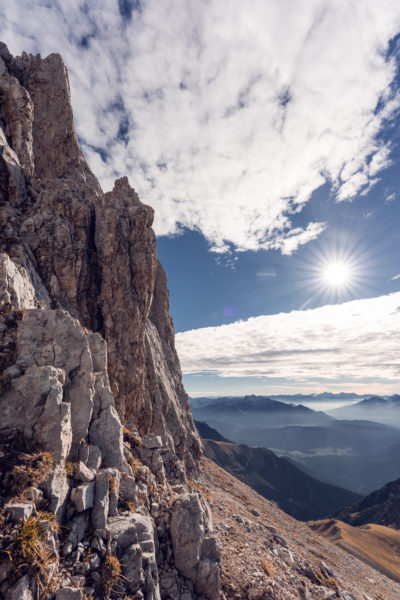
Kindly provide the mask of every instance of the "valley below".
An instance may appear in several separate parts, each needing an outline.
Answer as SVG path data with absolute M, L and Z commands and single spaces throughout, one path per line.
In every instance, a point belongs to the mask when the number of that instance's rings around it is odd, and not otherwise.
M 192 403 L 193 416 L 196 420 L 205 422 L 232 442 L 249 446 L 268 448 L 277 455 L 291 460 L 295 466 L 309 475 L 321 481 L 365 495 L 381 487 L 388 482 L 398 478 L 400 474 L 400 429 L 395 427 L 367 420 L 340 420 L 322 412 L 313 410 L 305 406 L 285 403 L 264 397 L 250 396 L 241 398 L 195 399 Z
M 278 457 L 271 451 L 262 447 L 252 448 L 248 446 L 209 439 L 203 440 L 206 456 L 227 471 L 254 489 L 263 496 L 275 502 L 286 512 L 295 518 L 302 520 L 314 519 L 329 515 L 341 508 L 356 501 L 361 498 L 358 494 L 320 481 L 306 474 L 285 458 Z M 202 428 L 196 423 L 202 436 Z

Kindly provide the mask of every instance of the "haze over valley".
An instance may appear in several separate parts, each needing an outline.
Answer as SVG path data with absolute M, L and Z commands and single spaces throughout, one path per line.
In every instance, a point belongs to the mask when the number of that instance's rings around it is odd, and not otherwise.
M 397 410 L 396 395 L 393 400 L 378 399 L 358 401 L 351 406 L 334 410 L 328 414 L 293 402 L 303 400 L 304 396 L 286 397 L 284 402 L 268 397 L 248 396 L 246 397 L 198 398 L 191 400 L 193 415 L 198 421 L 204 421 L 231 441 L 254 447 L 263 447 L 272 450 L 276 455 L 290 458 L 297 467 L 320 480 L 364 495 L 399 477 L 400 471 L 400 428 L 392 426 L 396 422 L 391 414 Z M 383 408 L 380 413 L 382 421 L 391 421 L 392 425 L 365 419 L 365 415 L 371 406 L 375 407 L 377 402 L 388 410 L 388 416 Z M 331 415 L 340 410 L 346 411 L 353 410 L 357 413 L 358 419 L 336 419 Z M 338 401 L 337 396 L 331 400 Z

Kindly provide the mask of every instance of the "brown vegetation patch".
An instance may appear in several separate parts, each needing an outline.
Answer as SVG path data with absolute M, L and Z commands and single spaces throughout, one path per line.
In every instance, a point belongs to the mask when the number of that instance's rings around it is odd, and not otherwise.
M 2 505 L 9 499 L 20 500 L 24 501 L 24 495 L 30 488 L 40 486 L 52 471 L 53 461 L 51 454 L 48 452 L 29 447 L 27 440 L 21 435 L 0 441 L 0 471 L 3 475 L 1 482 Z
M 123 426 L 123 439 L 131 448 L 135 448 L 140 447 L 143 445 L 142 441 L 140 437 L 132 433 L 131 429 L 130 431 L 126 426 Z
M 53 575 L 56 571 L 53 566 L 58 560 L 47 540 L 47 533 L 49 529 L 54 534 L 58 533 L 59 526 L 55 519 L 54 515 L 44 512 L 40 512 L 35 516 L 31 516 L 25 521 L 18 524 L 16 528 L 14 540 L 12 546 L 8 551 L 16 573 L 19 574 L 28 571 L 34 575 L 39 589 L 44 595 L 56 590 L 57 582 Z
M 121 577 L 121 565 L 118 558 L 114 555 L 108 554 L 105 559 L 103 564 L 101 568 L 101 578 L 98 591 L 100 595 L 100 593 L 104 593 L 104 597 L 107 599 L 110 597 L 111 593 L 119 581 Z

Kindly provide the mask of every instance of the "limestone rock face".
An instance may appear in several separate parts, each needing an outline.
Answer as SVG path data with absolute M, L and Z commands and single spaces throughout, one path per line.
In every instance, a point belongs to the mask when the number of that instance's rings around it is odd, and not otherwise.
M 165 275 L 157 260 L 155 235 L 152 229 L 153 209 L 141 203 L 126 177 L 116 181 L 113 191 L 104 195 L 82 156 L 74 129 L 67 72 L 59 55 L 51 55 L 45 59 L 26 55 L 13 59 L 3 47 L 1 53 L 5 69 L 0 78 L 0 119 L 8 124 L 1 140 L 4 203 L 0 211 L 0 226 L 3 232 L 0 247 L 10 264 L 5 284 L 0 261 L 0 288 L 15 308 L 41 307 L 63 308 L 90 330 L 101 333 L 107 343 L 109 380 L 118 413 L 124 423 L 137 427 L 141 435 L 151 431 L 167 436 L 170 449 L 191 471 L 200 453 L 200 442 L 191 417 L 186 394 L 183 389 L 180 368 L 174 345 L 174 332 L 170 316 Z M 168 374 L 161 376 L 153 361 L 159 362 L 160 350 Z M 21 279 L 27 281 L 25 297 L 21 297 Z M 149 328 L 152 332 L 149 349 Z M 22 96 L 25 103 L 21 109 Z
M 0 595 L 7 592 L 7 597 L 36 597 L 38 589 L 49 589 L 49 597 L 63 598 L 82 590 L 96 598 L 110 571 L 109 556 L 119 562 L 123 577 L 118 580 L 118 595 L 132 594 L 149 599 L 169 598 L 168 585 L 175 599 L 219 598 L 219 554 L 213 541 L 206 505 L 192 496 L 188 505 L 177 499 L 176 484 L 186 491 L 186 476 L 197 477 L 202 447 L 192 419 L 174 343 L 174 328 L 170 317 L 166 276 L 157 258 L 152 209 L 141 202 L 125 177 L 115 182 L 113 191 L 104 194 L 82 155 L 74 128 L 67 71 L 59 55 L 12 57 L 4 44 L 0 44 L 0 412 L 0 473 L 1 497 L 12 506 L 22 497 L 34 507 L 30 517 L 39 529 L 39 538 L 54 558 L 40 572 L 40 582 L 29 572 L 7 589 L 7 582 L 0 582 Z M 180 548 L 179 524 L 187 528 L 193 516 L 196 530 L 185 555 Z M 62 545 L 40 509 L 52 511 L 62 527 L 64 541 Z M 64 581 L 61 590 L 58 574 L 61 561 Z M 15 544 L 1 549 L 7 554 Z
M 172 514 L 171 527 L 171 533 L 175 557 L 175 564 L 179 571 L 193 582 L 197 590 L 212 600 L 217 600 L 220 596 L 218 560 L 220 560 L 220 549 L 216 540 L 210 533 L 212 529 L 211 516 L 208 509 L 197 494 L 187 494 L 176 500 Z

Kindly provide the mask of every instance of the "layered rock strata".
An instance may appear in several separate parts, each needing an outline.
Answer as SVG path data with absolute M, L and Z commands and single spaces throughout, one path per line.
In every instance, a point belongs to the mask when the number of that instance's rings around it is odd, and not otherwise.
M 187 477 L 196 478 L 201 447 L 182 384 L 170 315 L 165 273 L 157 259 L 152 208 L 142 204 L 126 178 L 119 179 L 111 192 L 104 194 L 81 153 L 74 128 L 67 72 L 59 55 L 12 57 L 4 45 L 0 45 L 0 406 L 0 459 L 2 532 L 0 542 L 5 558 L 0 564 L 0 595 L 5 598 L 53 598 L 116 597 L 189 599 L 220 597 L 220 553 L 206 503 L 197 492 L 189 492 Z M 26 546 L 26 536 L 34 531 L 37 547 Z

